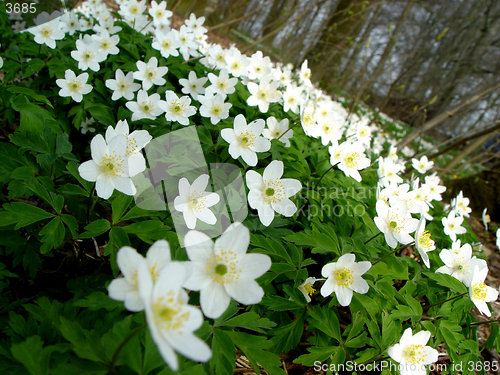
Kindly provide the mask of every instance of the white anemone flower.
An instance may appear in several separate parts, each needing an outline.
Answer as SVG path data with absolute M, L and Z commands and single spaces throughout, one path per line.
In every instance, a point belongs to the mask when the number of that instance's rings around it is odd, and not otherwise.
M 90 69 L 95 72 L 99 71 L 100 67 L 99 63 L 105 60 L 107 55 L 103 52 L 100 51 L 99 43 L 87 35 L 87 37 L 82 40 L 80 39 L 76 41 L 76 51 L 71 51 L 71 57 L 78 62 L 78 68 L 84 71 Z
M 370 159 L 368 159 L 364 153 L 364 147 L 362 142 L 358 141 L 351 144 L 350 142 L 346 142 L 342 149 L 340 156 L 340 162 L 338 168 L 344 172 L 346 176 L 350 176 L 360 183 L 361 180 L 361 175 L 358 171 L 366 168 L 370 166 Z
M 311 301 L 311 297 L 316 291 L 317 290 L 313 288 L 315 282 L 317 281 L 326 280 L 324 279 L 317 279 L 314 277 L 308 277 L 298 288 L 304 296 L 305 297 L 307 302 L 310 303 Z
M 151 57 L 147 63 L 138 60 L 136 64 L 138 69 L 139 70 L 133 73 L 134 78 L 142 82 L 142 86 L 143 90 L 148 90 L 154 85 L 162 86 L 167 82 L 163 77 L 168 71 L 168 67 L 158 67 L 158 61 L 156 57 Z
M 141 88 L 141 85 L 137 83 L 134 83 L 133 72 L 129 72 L 126 76 L 120 68 L 115 71 L 115 79 L 109 79 L 105 81 L 105 86 L 113 91 L 111 99 L 113 100 L 117 100 L 122 97 L 130 101 L 134 99 L 134 93 Z
M 165 111 L 165 117 L 167 121 L 176 121 L 183 125 L 189 125 L 189 117 L 196 113 L 196 107 L 190 105 L 192 100 L 187 96 L 182 96 L 180 99 L 172 90 L 167 90 L 165 94 L 167 99 L 159 104 L 160 108 Z
M 456 216 L 456 212 L 453 210 L 451 210 L 447 217 L 442 217 L 442 223 L 444 227 L 444 233 L 450 237 L 452 241 L 457 241 L 457 234 L 464 234 L 467 230 L 463 227 L 461 225 L 464 219 L 464 216 Z
M 229 226 L 225 232 L 214 243 L 206 234 L 196 231 L 189 231 L 184 238 L 184 242 L 191 266 L 191 276 L 183 285 L 186 289 L 200 291 L 200 304 L 205 316 L 215 319 L 221 316 L 229 305 L 231 298 L 242 304 L 247 305 L 259 303 L 264 295 L 264 291 L 255 280 L 269 270 L 271 263 L 270 257 L 264 254 L 251 253 L 247 254 L 250 238 L 250 232 L 245 226 L 238 222 Z
M 426 223 L 424 216 L 422 216 L 418 224 L 415 234 L 415 245 L 425 265 L 430 269 L 430 264 L 429 257 L 426 253 L 436 249 L 435 245 L 435 241 L 431 240 L 431 236 L 429 231 L 425 229 Z
M 92 139 L 90 147 L 91 151 L 92 159 L 81 164 L 78 169 L 80 175 L 85 181 L 96 182 L 95 186 L 97 195 L 104 199 L 108 199 L 115 189 L 127 195 L 135 195 L 136 190 L 130 178 L 146 169 L 144 158 L 141 154 L 135 154 L 129 157 L 126 156 L 127 150 L 127 137 L 122 134 L 115 136 L 108 145 L 100 133 Z
M 484 281 L 486 278 L 488 271 L 488 267 L 480 269 L 476 266 L 473 271 L 473 276 L 469 288 L 470 297 L 473 302 L 480 312 L 490 317 L 491 313 L 486 302 L 490 302 L 495 301 L 498 299 L 499 292 L 495 289 L 486 285 Z
M 229 143 L 229 153 L 234 160 L 241 156 L 244 161 L 250 166 L 256 166 L 258 161 L 257 152 L 265 152 L 269 150 L 271 146 L 271 144 L 269 140 L 261 136 L 265 126 L 264 120 L 259 119 L 247 124 L 245 117 L 241 113 L 234 119 L 234 129 L 223 129 L 221 132 L 221 136 L 225 141 Z
M 215 125 L 222 120 L 229 117 L 229 110 L 233 105 L 230 103 L 224 103 L 224 96 L 220 94 L 215 94 L 210 90 L 206 90 L 205 95 L 198 95 L 198 101 L 202 104 L 199 110 L 201 116 L 210 118 L 211 123 Z
M 299 192 L 302 187 L 300 181 L 293 179 L 281 179 L 284 169 L 283 161 L 273 160 L 265 169 L 262 176 L 258 173 L 252 170 L 246 172 L 246 183 L 249 189 L 248 200 L 249 204 L 253 209 L 257 209 L 259 218 L 263 225 L 269 226 L 274 218 L 274 211 L 286 217 L 293 216 L 297 210 L 296 206 L 289 198 Z
M 326 297 L 335 292 L 338 302 L 343 306 L 348 306 L 351 302 L 354 291 L 360 294 L 365 294 L 369 291 L 369 286 L 361 276 L 371 268 L 371 263 L 367 261 L 355 262 L 355 254 L 344 254 L 335 262 L 327 264 L 323 267 L 321 273 L 323 277 L 327 278 L 320 291 L 322 296 Z
M 141 89 L 138 93 L 136 102 L 130 101 L 125 104 L 127 108 L 133 112 L 132 117 L 132 121 L 135 121 L 144 118 L 150 119 L 154 120 L 155 119 L 164 112 L 158 104 L 162 102 L 160 99 L 160 95 L 156 93 L 148 96 L 147 91 Z
M 218 203 L 220 199 L 219 195 L 215 193 L 205 191 L 209 182 L 209 177 L 206 173 L 200 176 L 190 185 L 188 180 L 182 177 L 179 181 L 179 195 L 174 200 L 174 208 L 178 211 L 183 213 L 183 217 L 187 227 L 190 229 L 195 229 L 197 219 L 211 225 L 215 224 L 217 220 L 213 212 L 208 208 Z
M 127 136 L 127 147 L 126 156 L 128 157 L 134 154 L 140 154 L 140 150 L 144 147 L 151 141 L 152 137 L 147 130 L 136 130 L 129 134 L 129 128 L 128 124 L 126 120 L 119 120 L 115 128 L 108 126 L 105 135 L 105 141 L 109 144 L 114 137 L 120 134 Z
M 202 77 L 198 79 L 195 72 L 191 70 L 188 75 L 188 79 L 179 79 L 179 82 L 183 87 L 181 91 L 185 94 L 191 95 L 192 98 L 196 100 L 198 99 L 198 95 L 203 95 L 205 91 L 204 85 L 208 79 L 207 77 Z
M 470 202 L 469 198 L 463 196 L 463 192 L 461 191 L 460 191 L 456 198 L 451 201 L 451 205 L 456 212 L 460 215 L 462 216 L 469 217 L 469 213 L 473 210 L 468 206 Z
M 179 54 L 178 50 L 181 45 L 179 38 L 179 33 L 176 29 L 172 29 L 165 33 L 161 31 L 157 31 L 153 42 L 151 45 L 153 49 L 159 50 L 162 56 L 166 58 L 170 56 L 178 56 Z M 193 72 L 191 70 L 190 74 Z
M 224 68 L 225 69 L 221 69 L 218 76 L 212 73 L 208 73 L 208 78 L 211 82 L 211 86 L 216 94 L 220 94 L 224 96 L 231 94 L 235 92 L 235 86 L 238 82 L 238 78 L 232 77 L 234 78 L 229 78 L 228 70 Z
M 247 85 L 248 90 L 251 94 L 246 103 L 250 106 L 258 106 L 260 111 L 265 114 L 268 111 L 270 103 L 277 102 L 281 99 L 281 94 L 277 90 L 279 82 L 275 81 L 272 81 L 272 75 L 268 74 L 260 79 L 259 85 L 253 82 L 249 82 Z
M 289 129 L 289 120 L 286 118 L 278 122 L 276 118 L 272 116 L 272 117 L 267 118 L 266 123 L 268 128 L 263 130 L 262 135 L 269 140 L 276 139 L 285 144 L 285 147 L 290 147 L 290 139 L 293 135 L 293 130 Z
M 470 244 L 464 244 L 457 253 L 452 250 L 443 249 L 439 255 L 441 260 L 446 264 L 435 271 L 439 273 L 449 274 L 465 284 L 468 288 L 470 284 L 473 276 L 473 272 L 476 267 L 480 270 L 487 268 L 487 263 L 482 259 L 475 258 L 476 256 L 472 257 L 472 248 Z
M 64 97 L 71 96 L 73 100 L 77 102 L 81 102 L 83 98 L 83 95 L 87 94 L 92 91 L 92 87 L 89 83 L 88 85 L 87 82 L 89 75 L 88 73 L 82 73 L 77 77 L 73 71 L 68 68 L 65 72 L 65 79 L 57 79 L 56 83 L 61 89 L 59 92 L 60 97 Z
M 498 228 L 496 232 L 496 245 L 499 249 L 500 247 L 500 228 Z
M 421 160 L 416 159 L 412 159 L 412 167 L 419 172 L 419 173 L 424 174 L 428 171 L 433 168 L 434 164 L 434 162 L 428 160 L 427 156 L 422 156 Z
M 188 304 L 189 298 L 182 285 L 187 278 L 187 271 L 181 263 L 171 262 L 164 267 L 156 281 L 153 284 L 152 275 L 144 263 L 139 264 L 138 270 L 139 292 L 145 307 L 146 320 L 153 340 L 156 344 L 159 352 L 163 359 L 173 371 L 177 371 L 179 367 L 178 359 L 175 353 L 176 351 L 187 358 L 197 362 L 208 362 L 212 355 L 210 347 L 202 340 L 193 333 L 202 326 L 204 318 L 202 312 L 197 308 Z
M 411 216 L 407 211 L 407 202 L 400 200 L 395 200 L 391 206 L 379 199 L 376 204 L 377 217 L 374 218 L 374 221 L 379 230 L 384 233 L 385 239 L 389 246 L 394 249 L 396 247 L 398 242 L 406 245 L 414 241 L 413 237 L 409 234 L 414 232 L 417 228 L 419 221 L 411 217 Z
M 160 272 L 171 260 L 171 254 L 169 244 L 164 240 L 158 240 L 149 249 L 145 258 L 133 248 L 128 246 L 124 246 L 118 250 L 116 258 L 117 263 L 123 277 L 112 280 L 108 287 L 109 297 L 115 300 L 124 301 L 125 307 L 130 311 L 136 312 L 144 310 L 144 304 L 139 295 L 138 280 L 138 272 L 139 264 L 145 263 L 152 276 L 154 282 L 158 279 Z
M 487 213 L 487 208 L 485 208 L 482 213 L 482 220 L 485 227 L 485 231 L 488 231 L 488 223 L 492 222 L 490 217 Z
M 426 375 L 427 373 L 425 365 L 437 362 L 438 358 L 438 351 L 426 345 L 431 336 L 430 331 L 421 331 L 413 335 L 411 328 L 407 328 L 403 334 L 399 343 L 393 346 L 388 348 L 388 355 L 394 360 L 399 363 L 399 367 L 401 375 Z
M 38 26 L 31 27 L 26 30 L 34 35 L 34 39 L 36 43 L 41 44 L 46 44 L 50 49 L 55 49 L 56 45 L 56 40 L 60 40 L 65 37 L 65 33 L 60 28 L 60 19 L 56 19 L 51 21 L 43 23 Z

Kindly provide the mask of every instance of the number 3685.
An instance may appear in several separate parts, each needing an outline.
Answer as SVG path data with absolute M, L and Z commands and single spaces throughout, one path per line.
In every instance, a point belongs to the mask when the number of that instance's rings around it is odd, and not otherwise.
M 8 3 L 6 4 L 7 12 L 8 13 L 13 13 L 11 12 L 18 13 L 34 13 L 38 10 L 36 10 L 36 6 L 34 3 L 28 4 L 27 3 L 21 4 L 15 3 L 17 4 Z

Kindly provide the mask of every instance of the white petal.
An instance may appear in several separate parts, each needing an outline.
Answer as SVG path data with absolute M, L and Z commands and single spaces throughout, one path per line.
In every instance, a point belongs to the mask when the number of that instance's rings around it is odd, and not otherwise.
M 98 176 L 102 173 L 99 167 L 94 161 L 95 160 L 90 160 L 81 164 L 78 168 L 79 173 L 82 178 L 87 181 L 94 182 L 95 182 Z
M 209 178 L 208 174 L 202 174 L 193 182 L 190 189 L 190 193 L 192 193 L 195 191 L 200 192 L 204 192 L 206 189 L 209 182 Z
M 238 264 L 238 268 L 242 271 L 242 277 L 254 279 L 259 277 L 265 273 L 270 269 L 271 265 L 271 261 L 270 257 L 264 254 L 252 253 L 245 255 Z
M 169 333 L 168 337 L 171 344 L 175 349 L 177 351 L 185 357 L 192 360 L 196 362 L 205 362 L 209 361 L 212 355 L 210 347 L 203 341 L 199 338 L 193 334 L 184 332 L 179 332 L 175 331 Z
M 116 177 L 114 181 L 115 187 L 115 189 L 127 195 L 131 196 L 135 195 L 136 191 L 136 189 L 132 182 L 130 178 L 126 177 Z
M 96 188 L 96 192 L 98 196 L 104 199 L 108 199 L 111 195 L 113 193 L 114 187 L 114 182 L 112 179 L 106 178 L 104 174 L 100 174 L 97 178 L 95 188 Z
M 238 302 L 246 305 L 259 303 L 264 295 L 264 291 L 255 280 L 246 278 L 240 277 L 237 283 L 231 283 L 226 285 L 226 290 L 229 295 Z
M 278 213 L 286 217 L 294 216 L 293 215 L 297 210 L 297 208 L 293 202 L 287 198 L 283 198 L 281 201 L 277 202 L 271 203 L 272 208 Z
M 135 291 L 134 286 L 129 283 L 124 277 L 119 277 L 119 278 L 112 280 L 108 287 L 108 293 L 109 297 L 115 300 L 120 301 L 125 301 L 127 294 L 131 292 Z
M 195 213 L 196 218 L 210 225 L 214 225 L 217 221 L 217 219 L 213 213 L 210 209 L 206 208 L 196 212 Z
M 200 304 L 203 312 L 206 317 L 210 318 L 215 319 L 221 316 L 226 310 L 229 305 L 230 301 L 230 297 L 226 291 L 223 285 L 216 282 L 212 282 L 200 291 Z
M 104 156 L 108 151 L 108 147 L 102 135 L 98 134 L 98 135 L 94 136 L 92 140 L 90 145 L 92 158 L 98 165 L 101 163 Z
M 279 179 L 282 177 L 284 168 L 284 164 L 282 161 L 274 160 L 265 168 L 263 175 L 263 179 L 269 181 Z
M 232 225 L 226 229 L 226 230 L 219 239 L 216 240 L 215 245 L 215 251 L 216 253 L 221 250 L 230 251 L 236 254 L 238 258 L 243 257 L 246 253 L 249 245 L 250 239 L 250 233 L 247 227 L 243 225 Z
M 338 287 L 336 291 L 336 296 L 340 304 L 345 307 L 349 305 L 352 299 L 353 293 L 352 289 L 346 288 L 342 288 Z

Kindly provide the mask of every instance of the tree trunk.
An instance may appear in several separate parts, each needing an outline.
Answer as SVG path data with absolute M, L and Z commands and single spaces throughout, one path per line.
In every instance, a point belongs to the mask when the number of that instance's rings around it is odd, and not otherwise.
M 473 152 L 483 145 L 490 137 L 489 133 L 478 138 L 473 142 L 466 147 L 445 166 L 446 169 L 454 169 L 463 159 L 467 157 Z
M 397 146 L 398 150 L 400 150 L 405 146 L 409 144 L 420 135 L 437 126 L 441 124 L 445 121 L 450 117 L 456 114 L 461 110 L 478 101 L 485 96 L 490 94 L 500 88 L 500 83 L 498 83 L 494 86 L 489 88 L 478 94 L 449 110 L 440 114 L 424 124 L 420 130 L 414 130 L 399 142 Z

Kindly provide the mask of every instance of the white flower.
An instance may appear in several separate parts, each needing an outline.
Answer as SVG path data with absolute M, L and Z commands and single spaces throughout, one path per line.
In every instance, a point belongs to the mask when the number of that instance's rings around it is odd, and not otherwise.
M 221 132 L 221 137 L 230 144 L 228 151 L 232 158 L 236 159 L 241 156 L 245 163 L 251 166 L 255 166 L 258 161 L 257 152 L 264 152 L 269 150 L 271 145 L 270 141 L 261 136 L 265 126 L 264 120 L 260 119 L 253 121 L 247 125 L 245 117 L 240 113 L 234 120 L 234 129 L 223 129 Z
M 487 268 L 487 262 L 472 256 L 472 248 L 470 244 L 464 244 L 458 252 L 451 250 L 443 249 L 439 255 L 441 260 L 446 264 L 435 271 L 439 273 L 449 274 L 465 284 L 466 286 L 470 286 L 473 275 L 473 271 L 476 267 L 480 270 Z
M 136 130 L 129 134 L 129 128 L 128 124 L 126 120 L 119 120 L 115 128 L 108 126 L 105 135 L 105 141 L 109 144 L 114 137 L 121 134 L 127 136 L 127 145 L 126 156 L 128 157 L 134 154 L 138 154 L 142 156 L 140 150 L 144 147 L 151 141 L 152 137 L 147 130 Z
M 215 193 L 205 191 L 209 182 L 209 177 L 206 173 L 200 176 L 190 185 L 188 180 L 182 177 L 179 181 L 179 195 L 174 200 L 174 206 L 176 210 L 183 213 L 183 217 L 187 227 L 190 229 L 195 229 L 197 219 L 211 225 L 215 224 L 217 220 L 213 212 L 208 208 L 218 203 L 220 199 L 219 195 Z
M 109 54 L 114 55 L 118 54 L 120 52 L 118 47 L 116 46 L 120 39 L 118 35 L 110 36 L 108 30 L 104 29 L 100 34 L 96 34 L 92 36 L 94 40 L 98 43 L 99 47 L 99 51 L 107 55 Z
M 397 200 L 390 206 L 382 200 L 379 199 L 376 204 L 377 217 L 374 218 L 374 221 L 379 230 L 383 232 L 387 243 L 391 248 L 395 248 L 398 242 L 407 245 L 415 240 L 408 234 L 415 231 L 418 225 L 419 221 L 411 217 L 411 216 L 407 211 L 407 203 L 401 200 Z
M 241 54 L 241 53 L 237 48 L 232 48 L 225 56 L 226 63 L 226 67 L 229 73 L 233 75 L 234 77 L 238 77 L 245 76 L 248 72 L 247 68 L 250 63 L 249 58 L 245 55 Z
M 156 344 L 163 359 L 173 371 L 177 371 L 179 367 L 178 361 L 175 351 L 196 362 L 206 362 L 210 359 L 212 354 L 208 345 L 193 333 L 203 324 L 203 315 L 199 309 L 188 304 L 189 298 L 182 285 L 187 278 L 187 271 L 182 264 L 171 262 L 161 272 L 157 280 L 153 283 L 151 274 L 144 263 L 140 264 L 138 269 L 139 291 L 145 307 L 146 320 L 153 340 Z
M 196 35 L 201 34 L 203 34 L 207 32 L 206 28 L 202 26 L 205 21 L 205 17 L 201 16 L 203 17 L 196 18 L 196 15 L 192 12 L 189 19 L 185 19 L 184 22 L 187 27 L 188 30 Z
M 199 112 L 201 116 L 210 118 L 212 124 L 215 125 L 222 120 L 229 117 L 229 110 L 233 105 L 230 103 L 224 103 L 224 97 L 219 94 L 215 95 L 211 92 L 207 91 L 205 96 L 198 95 L 198 99 L 202 105 L 199 109 Z
M 187 79 L 179 79 L 179 82 L 183 87 L 181 91 L 185 94 L 191 95 L 193 99 L 197 100 L 199 94 L 203 94 L 205 91 L 204 85 L 208 79 L 207 77 L 202 77 L 198 79 L 194 71 L 190 71 Z
M 132 247 L 126 246 L 119 249 L 116 256 L 116 260 L 123 277 L 112 280 L 108 287 L 109 297 L 115 300 L 124 301 L 125 307 L 130 311 L 136 312 L 144 310 L 144 304 L 139 295 L 138 282 L 138 268 L 141 263 L 145 263 L 153 278 L 153 282 L 158 279 L 160 272 L 171 260 L 171 256 L 169 244 L 164 240 L 158 240 L 149 249 L 145 258 Z
M 128 72 L 126 77 L 121 69 L 117 69 L 115 72 L 115 79 L 109 79 L 105 81 L 105 85 L 110 89 L 114 91 L 111 98 L 113 100 L 117 100 L 122 97 L 128 100 L 133 100 L 134 96 L 134 92 L 140 89 L 141 85 L 137 83 L 134 83 L 133 72 Z
M 191 99 L 187 96 L 182 96 L 180 99 L 173 91 L 169 90 L 165 92 L 166 96 L 166 101 L 160 103 L 159 106 L 161 109 L 165 111 L 165 117 L 167 121 L 176 121 L 183 125 L 189 125 L 189 117 L 196 113 L 196 107 L 190 105 Z
M 314 277 L 308 277 L 298 288 L 302 293 L 306 299 L 306 300 L 309 304 L 311 301 L 311 297 L 316 291 L 313 287 L 313 286 L 316 281 L 325 280 L 323 279 L 317 279 Z
M 278 122 L 276 118 L 274 116 L 267 118 L 266 123 L 268 127 L 267 129 L 264 129 L 262 135 L 269 140 L 276 139 L 285 144 L 285 147 L 290 147 L 290 139 L 293 135 L 293 130 L 289 130 L 289 120 L 286 118 Z
M 430 331 L 420 331 L 413 336 L 411 328 L 407 328 L 403 334 L 399 343 L 389 348 L 388 349 L 388 353 L 391 358 L 400 364 L 399 366 L 401 375 L 426 375 L 427 373 L 425 365 L 437 362 L 438 358 L 438 351 L 426 345 L 431 335 Z
M 52 49 L 55 49 L 56 45 L 56 40 L 60 40 L 64 38 L 65 34 L 60 28 L 60 21 L 57 19 L 49 22 L 46 22 L 38 26 L 30 27 L 27 31 L 34 35 L 34 39 L 36 43 L 41 44 L 45 44 Z
M 436 249 L 435 242 L 431 239 L 429 230 L 425 230 L 426 221 L 423 215 L 418 224 L 415 234 L 415 245 L 425 265 L 430 269 L 429 255 L 428 257 L 427 253 Z
M 429 193 L 428 197 L 429 201 L 435 200 L 440 201 L 442 200 L 441 194 L 445 191 L 446 191 L 446 187 L 441 185 L 439 185 L 440 181 L 439 176 L 438 178 L 436 174 L 433 174 L 433 175 L 425 177 L 425 184 L 429 189 Z
M 287 112 L 290 110 L 298 115 L 299 112 L 299 106 L 303 100 L 301 96 L 302 90 L 294 85 L 291 84 L 287 86 L 285 93 L 283 93 L 284 111 Z
M 355 254 L 344 254 L 336 262 L 327 264 L 323 267 L 321 273 L 323 277 L 327 278 L 320 291 L 322 296 L 326 297 L 335 292 L 338 302 L 343 306 L 348 306 L 352 300 L 353 292 L 364 294 L 368 292 L 369 286 L 361 276 L 371 268 L 371 263 L 367 261 L 355 262 Z
M 496 245 L 499 249 L 500 247 L 500 228 L 498 228 L 496 232 L 496 237 L 497 237 L 496 241 Z
M 89 75 L 88 73 L 83 73 L 76 77 L 75 73 L 69 69 L 65 71 L 65 79 L 57 79 L 56 83 L 61 89 L 59 92 L 60 97 L 64 97 L 71 96 L 73 100 L 77 102 L 81 102 L 83 98 L 83 95 L 87 94 L 92 91 L 92 86 L 86 83 L 88 79 Z
M 456 241 L 457 237 L 457 234 L 464 234 L 467 230 L 463 227 L 461 225 L 464 219 L 463 215 L 455 217 L 456 213 L 453 209 L 447 217 L 442 217 L 442 223 L 444 227 L 444 233 L 450 237 L 452 241 Z
M 167 3 L 166 1 L 161 1 L 159 5 L 155 0 L 151 1 L 151 7 L 148 11 L 152 18 L 155 25 L 158 24 L 163 24 L 171 22 L 168 20 L 173 14 L 171 11 L 166 9 Z
M 96 182 L 95 188 L 98 196 L 104 199 L 108 199 L 115 189 L 127 195 L 134 195 L 136 190 L 130 178 L 146 169 L 144 158 L 140 153 L 127 158 L 126 154 L 127 148 L 127 138 L 123 135 L 117 135 L 107 145 L 102 135 L 98 134 L 92 139 L 90 147 L 91 149 L 92 160 L 87 161 L 80 165 L 78 169 L 80 175 L 85 181 Z
M 250 58 L 250 62 L 248 68 L 248 78 L 252 80 L 255 79 L 259 79 L 264 76 L 271 72 L 271 59 L 267 56 L 263 56 L 263 53 L 260 51 L 256 51 Z
M 61 28 L 63 32 L 67 32 L 70 34 L 68 35 L 72 35 L 76 32 L 74 31 L 79 31 L 80 27 L 80 25 L 78 17 L 74 11 L 69 11 L 71 12 L 67 12 L 61 16 L 60 20 L 61 22 L 62 28 Z
M 488 231 L 488 223 L 492 222 L 491 221 L 490 217 L 487 213 L 487 208 L 484 208 L 483 212 L 482 213 L 482 220 L 485 227 L 485 231 Z
M 268 255 L 253 253 L 247 254 L 250 237 L 250 231 L 240 223 L 233 223 L 214 243 L 206 234 L 196 231 L 189 231 L 184 238 L 185 247 L 192 266 L 191 277 L 182 285 L 188 290 L 200 291 L 200 304 L 205 316 L 215 319 L 221 316 L 227 308 L 232 298 L 238 302 L 246 305 L 259 303 L 264 295 L 264 291 L 255 280 L 269 270 L 272 262 Z
M 262 176 L 258 173 L 252 170 L 246 172 L 246 184 L 249 189 L 248 200 L 249 204 L 253 209 L 257 209 L 260 221 L 264 226 L 269 226 L 273 219 L 275 211 L 280 214 L 286 217 L 293 216 L 297 210 L 296 206 L 289 198 L 297 193 L 302 187 L 300 181 L 293 179 L 281 179 L 283 174 L 284 166 L 283 161 L 273 160 L 265 169 Z
M 99 71 L 100 67 L 99 62 L 106 60 L 106 54 L 99 51 L 99 44 L 95 41 L 89 37 L 82 40 L 80 39 L 76 41 L 76 51 L 71 51 L 71 55 L 78 63 L 78 68 L 85 71 L 85 70 L 90 69 L 96 72 Z
M 412 159 L 412 167 L 419 172 L 419 173 L 424 174 L 428 171 L 433 168 L 434 164 L 434 162 L 428 160 L 427 156 L 422 156 L 421 160 L 416 159 Z
M 158 67 L 158 61 L 156 57 L 151 57 L 147 63 L 138 60 L 136 64 L 139 71 L 133 73 L 134 78 L 142 82 L 142 86 L 143 90 L 148 90 L 154 85 L 162 86 L 167 82 L 163 77 L 168 71 L 168 67 Z
M 256 83 L 250 82 L 246 85 L 251 95 L 247 100 L 247 104 L 250 106 L 258 106 L 260 111 L 264 113 L 268 111 L 270 103 L 274 102 L 278 102 L 280 99 L 280 94 L 276 91 L 279 83 L 275 81 L 271 82 L 272 76 L 269 74 L 261 78 L 260 83 L 257 85 Z
M 345 119 L 336 112 L 330 112 L 325 116 L 318 118 L 318 125 L 316 129 L 317 136 L 321 137 L 321 141 L 323 145 L 327 145 L 331 142 L 337 141 L 341 139 L 343 131 L 343 127 L 342 126 Z
M 486 302 L 490 302 L 498 300 L 499 291 L 488 286 L 484 282 L 488 272 L 488 267 L 480 269 L 476 266 L 473 271 L 472 281 L 471 281 L 469 289 L 470 297 L 473 302 L 480 312 L 488 316 L 491 316 L 491 313 Z
M 212 85 L 208 87 L 213 87 L 213 91 L 217 94 L 220 94 L 224 96 L 231 94 L 235 92 L 235 86 L 238 81 L 238 78 L 229 78 L 228 69 L 221 69 L 218 77 L 212 73 L 208 73 L 208 78 L 212 84 Z
M 153 49 L 159 50 L 162 56 L 166 58 L 170 56 L 178 56 L 179 54 L 178 50 L 181 45 L 179 38 L 179 31 L 173 29 L 164 34 L 162 31 L 157 31 L 154 41 L 151 45 Z M 191 71 L 190 74 L 195 72 Z
M 94 30 L 97 32 L 102 32 L 103 30 L 107 30 L 109 34 L 115 34 L 121 31 L 123 29 L 119 26 L 115 26 L 114 24 L 114 20 L 115 21 L 111 13 L 107 12 L 106 13 L 99 15 L 99 24 L 98 24 L 94 26 Z
M 463 193 L 464 192 L 460 191 L 456 198 L 451 201 L 451 206 L 452 206 L 454 210 L 456 210 L 458 214 L 467 217 L 469 217 L 469 213 L 473 210 L 468 206 L 470 202 L 469 198 L 463 197 Z
M 86 120 L 80 123 L 80 130 L 82 134 L 86 134 L 88 132 L 94 133 L 96 129 L 92 127 L 88 126 L 94 123 L 95 121 L 91 116 L 90 118 L 86 118 Z
M 126 107 L 133 112 L 132 117 L 132 122 L 143 118 L 151 119 L 153 120 L 164 112 L 159 106 L 160 100 L 160 94 L 153 94 L 149 96 L 146 91 L 141 89 L 138 93 L 136 102 L 131 101 L 126 103 Z
M 345 142 L 340 155 L 340 163 L 337 167 L 344 172 L 346 176 L 350 176 L 360 183 L 361 180 L 361 175 L 359 174 L 359 170 L 366 168 L 370 166 L 370 160 L 365 156 L 364 152 L 364 148 L 361 142 L 358 141 L 351 144 L 350 142 Z
M 190 56 L 196 57 L 198 54 L 196 50 L 198 48 L 198 44 L 195 40 L 195 34 L 189 31 L 188 27 L 186 25 L 182 25 L 179 31 L 179 39 L 182 45 L 179 47 L 179 51 L 182 56 L 184 60 L 188 60 Z
M 300 82 L 304 84 L 305 86 L 310 87 L 312 86 L 312 84 L 310 80 L 311 76 L 311 71 L 308 67 L 308 61 L 306 60 L 302 63 L 299 75 L 299 78 Z

